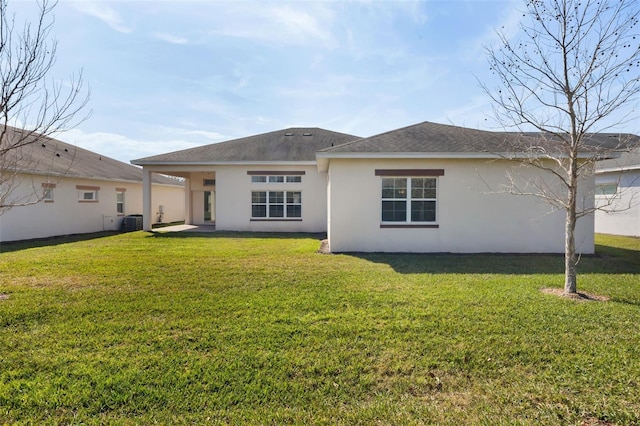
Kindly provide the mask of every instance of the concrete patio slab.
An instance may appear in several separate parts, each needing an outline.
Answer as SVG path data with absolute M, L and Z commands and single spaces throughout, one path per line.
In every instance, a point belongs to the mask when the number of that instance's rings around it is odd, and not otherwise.
M 215 225 L 191 225 L 183 224 L 181 225 L 177 225 L 158 228 L 153 229 L 153 232 L 161 233 L 172 232 L 200 232 L 204 233 L 211 232 L 215 232 Z

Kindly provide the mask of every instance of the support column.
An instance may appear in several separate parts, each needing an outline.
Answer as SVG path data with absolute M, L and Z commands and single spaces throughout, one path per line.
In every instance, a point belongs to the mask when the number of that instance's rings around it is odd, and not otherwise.
M 192 224 L 192 213 L 191 208 L 192 210 L 191 190 L 190 186 L 191 180 L 190 178 L 185 178 L 184 185 L 184 213 L 185 217 L 184 218 L 185 224 Z
M 152 194 L 151 173 L 148 169 L 143 167 L 143 231 L 151 231 L 152 227 Z

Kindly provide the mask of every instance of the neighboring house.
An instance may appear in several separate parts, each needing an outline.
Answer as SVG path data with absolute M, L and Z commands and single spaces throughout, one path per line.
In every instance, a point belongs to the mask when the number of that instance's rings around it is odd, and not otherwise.
M 112 230 L 121 230 L 125 215 L 142 214 L 142 169 L 54 139 L 40 137 L 37 142 L 23 148 L 20 152 L 20 160 L 16 162 L 6 162 L 1 172 L 3 177 L 14 174 L 15 187 L 8 198 L 28 205 L 10 208 L 0 216 L 0 242 Z M 184 185 L 182 181 L 171 177 L 156 175 L 153 180 L 154 198 L 156 202 L 148 213 L 153 223 L 160 221 L 164 222 L 181 221 L 184 217 Z
M 595 232 L 602 233 L 631 236 L 640 236 L 640 152 L 636 150 L 619 158 L 606 160 L 598 162 L 596 169 L 596 190 L 595 195 L 596 205 L 602 209 L 595 212 Z
M 327 232 L 330 250 L 334 252 L 530 252 L 564 253 L 564 211 L 551 212 L 549 206 L 536 198 L 500 193 L 507 171 L 518 164 L 501 158 L 506 142 L 527 139 L 526 135 L 490 132 L 426 122 L 363 139 L 316 128 L 292 128 L 236 140 L 135 160 L 134 164 L 143 166 L 146 181 L 156 172 L 185 178 L 188 202 L 187 222 L 196 224 L 212 222 L 220 230 L 253 231 Z M 582 253 L 594 253 L 593 215 L 580 219 L 576 231 L 577 250 Z M 582 181 L 579 201 L 586 206 L 593 206 L 593 177 Z M 519 167 L 518 172 L 523 182 L 540 180 L 537 169 Z M 144 214 L 151 210 L 152 189 L 145 185 Z M 150 229 L 151 223 L 145 220 L 144 229 Z

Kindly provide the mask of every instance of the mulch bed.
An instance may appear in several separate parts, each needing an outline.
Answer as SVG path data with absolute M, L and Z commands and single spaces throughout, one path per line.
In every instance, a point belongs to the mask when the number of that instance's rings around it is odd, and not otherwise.
M 540 290 L 545 293 L 569 299 L 579 301 L 598 301 L 602 302 L 610 300 L 610 297 L 597 295 L 581 292 L 579 292 L 572 294 L 565 293 L 563 289 L 559 288 L 544 288 Z

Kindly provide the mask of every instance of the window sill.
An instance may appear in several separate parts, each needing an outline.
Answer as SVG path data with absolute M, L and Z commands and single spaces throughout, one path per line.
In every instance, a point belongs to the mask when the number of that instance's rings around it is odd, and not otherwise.
M 100 201 L 96 200 L 78 200 L 79 203 L 97 203 Z
M 303 220 L 300 218 L 295 218 L 297 219 L 289 218 L 265 218 L 261 219 L 255 218 L 251 218 L 250 221 L 253 222 L 300 222 Z
M 439 224 L 380 224 L 380 229 L 387 228 L 412 228 L 435 229 L 439 228 Z

